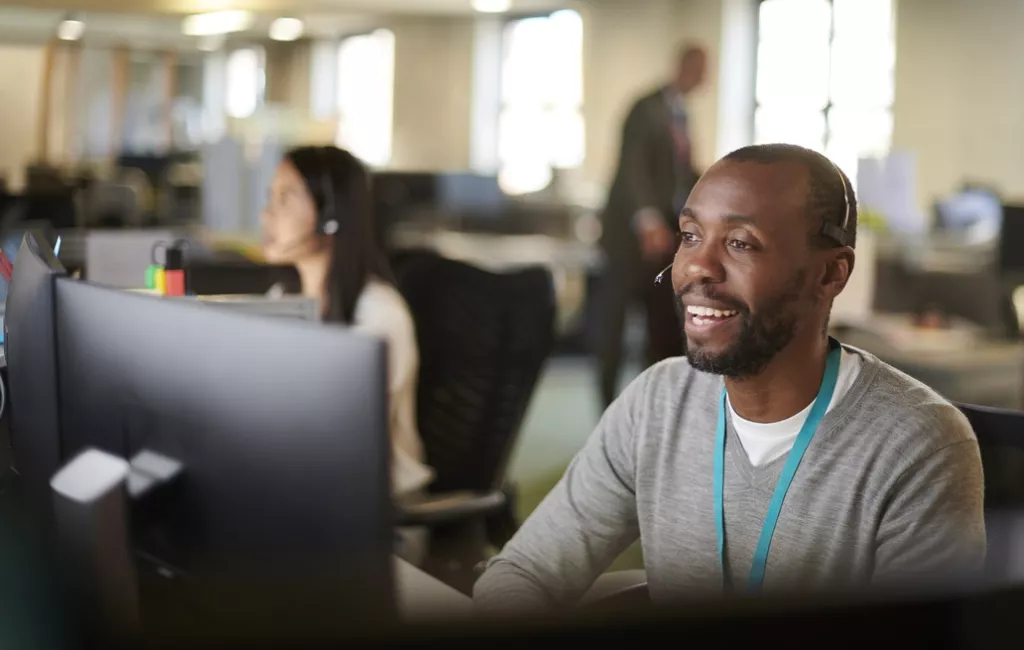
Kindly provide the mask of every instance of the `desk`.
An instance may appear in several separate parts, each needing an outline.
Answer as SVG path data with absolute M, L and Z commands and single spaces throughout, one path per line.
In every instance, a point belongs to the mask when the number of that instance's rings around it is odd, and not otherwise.
M 987 406 L 1019 409 L 1024 395 L 1024 345 L 1011 341 L 996 341 L 980 342 L 973 346 L 925 352 L 901 349 L 875 334 L 854 328 L 844 329 L 836 334 L 842 342 L 869 352 L 889 364 L 928 385 L 949 400 Z
M 394 558 L 393 562 L 398 610 L 402 620 L 407 622 L 470 617 L 472 610 L 472 602 L 470 598 L 443 583 L 402 559 Z

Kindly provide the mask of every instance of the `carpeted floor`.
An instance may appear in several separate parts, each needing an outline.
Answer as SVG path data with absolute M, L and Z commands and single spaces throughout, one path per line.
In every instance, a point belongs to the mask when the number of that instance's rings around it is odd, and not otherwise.
M 519 487 L 518 501 L 520 521 L 523 521 L 557 482 L 575 453 L 580 449 L 597 424 L 601 411 L 593 362 L 589 359 L 576 357 L 555 357 L 550 360 L 537 388 L 510 465 L 510 477 Z M 644 568 L 639 544 L 635 544 L 616 561 L 611 570 Z M 624 380 L 635 373 L 635 369 L 630 373 L 624 374 Z

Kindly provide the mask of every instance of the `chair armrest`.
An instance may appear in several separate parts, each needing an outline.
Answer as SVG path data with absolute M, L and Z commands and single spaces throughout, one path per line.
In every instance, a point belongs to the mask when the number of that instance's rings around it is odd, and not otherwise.
M 506 496 L 501 490 L 484 493 L 460 492 L 430 494 L 398 502 L 396 506 L 397 514 L 397 526 L 435 526 L 456 523 L 469 519 L 488 516 L 499 511 L 506 504 Z

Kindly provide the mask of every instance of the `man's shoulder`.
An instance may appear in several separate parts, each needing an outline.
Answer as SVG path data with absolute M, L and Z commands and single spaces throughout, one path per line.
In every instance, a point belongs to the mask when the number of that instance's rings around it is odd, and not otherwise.
M 863 360 L 862 381 L 867 382 L 862 398 L 850 405 L 849 417 L 884 432 L 887 442 L 918 454 L 927 454 L 960 443 L 976 441 L 973 430 L 966 418 L 959 408 L 927 385 L 865 351 L 847 346 L 848 351 L 860 355 Z
M 692 367 L 684 355 L 663 360 L 649 367 L 640 374 L 628 390 L 632 393 L 632 399 L 642 401 L 645 405 L 659 409 L 664 406 L 671 405 L 675 408 L 681 406 L 696 396 L 703 401 L 715 390 L 721 390 L 722 381 L 720 377 L 700 371 Z
M 661 107 L 665 105 L 665 92 L 664 87 L 660 87 L 646 92 L 635 100 L 631 108 L 631 113 L 643 113 L 648 111 L 653 107 Z

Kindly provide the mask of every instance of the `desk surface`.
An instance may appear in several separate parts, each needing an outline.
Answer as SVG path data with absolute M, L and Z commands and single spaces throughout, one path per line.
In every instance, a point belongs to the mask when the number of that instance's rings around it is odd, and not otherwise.
M 465 618 L 471 615 L 472 603 L 470 598 L 403 560 L 394 557 L 394 572 L 396 584 L 396 593 L 399 612 L 403 620 L 410 621 L 429 619 L 435 620 L 440 619 Z

